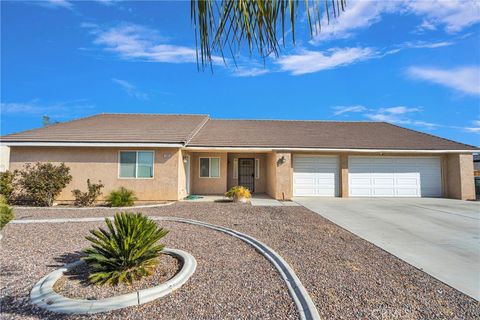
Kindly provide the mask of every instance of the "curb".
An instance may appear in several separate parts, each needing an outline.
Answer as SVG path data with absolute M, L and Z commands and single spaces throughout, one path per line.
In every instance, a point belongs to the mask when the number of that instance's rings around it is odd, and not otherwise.
M 104 206 L 84 207 L 61 207 L 57 206 L 45 207 L 18 206 L 14 206 L 11 208 L 16 209 L 29 210 L 27 209 L 36 210 L 43 209 L 52 210 L 89 210 L 93 209 L 116 210 L 125 210 L 132 209 L 151 208 L 167 206 L 174 204 L 176 202 L 169 202 L 161 204 L 143 205 L 124 207 L 108 207 Z
M 296 305 L 302 320 L 319 320 L 321 319 L 316 307 L 308 293 L 298 277 L 296 275 L 294 271 L 280 255 L 263 243 L 250 236 L 228 228 L 206 223 L 200 221 L 188 219 L 153 216 L 149 218 L 154 220 L 179 222 L 201 226 L 228 234 L 245 242 L 251 245 L 274 265 L 287 285 L 289 292 Z
M 141 305 L 159 298 L 166 296 L 182 286 L 192 275 L 195 271 L 197 263 L 194 257 L 189 253 L 182 250 L 165 248 L 162 253 L 173 256 L 181 260 L 183 265 L 181 270 L 172 278 L 166 282 L 154 287 L 118 296 L 97 300 L 72 299 L 61 296 L 53 290 L 54 283 L 62 277 L 65 272 L 85 262 L 81 260 L 66 265 L 61 268 L 54 271 L 42 278 L 33 288 L 30 295 L 30 299 L 32 303 L 48 311 L 65 314 L 91 314 L 115 310 L 136 305 Z

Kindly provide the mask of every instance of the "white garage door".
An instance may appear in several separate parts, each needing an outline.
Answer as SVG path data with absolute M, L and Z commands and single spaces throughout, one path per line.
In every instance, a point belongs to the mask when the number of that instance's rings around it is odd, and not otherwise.
M 384 197 L 440 197 L 442 194 L 441 172 L 440 157 L 349 157 L 349 196 Z
M 338 157 L 328 156 L 294 156 L 293 161 L 293 180 L 294 196 L 338 196 L 339 185 L 338 180 L 339 172 L 338 167 Z

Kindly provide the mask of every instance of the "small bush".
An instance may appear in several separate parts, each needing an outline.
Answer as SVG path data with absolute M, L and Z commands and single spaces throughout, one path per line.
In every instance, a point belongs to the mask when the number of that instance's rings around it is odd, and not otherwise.
M 0 230 L 10 221 L 12 220 L 14 216 L 12 208 L 5 204 L 0 204 Z
M 251 198 L 251 194 L 248 188 L 246 188 L 242 186 L 236 186 L 234 187 L 233 187 L 225 193 L 225 196 L 229 198 L 233 198 L 235 201 L 242 198 L 246 199 L 250 199 Z
M 2 195 L 7 203 L 10 204 L 14 201 L 13 200 L 15 189 L 15 180 L 17 173 L 17 171 L 10 171 L 6 170 L 8 171 L 2 172 L 0 174 L 0 195 Z
M 159 255 L 165 246 L 161 244 L 156 243 L 169 232 L 162 228 L 158 228 L 155 222 L 139 213 L 130 213 L 124 212 L 115 214 L 113 224 L 110 219 L 105 219 L 108 229 L 90 230 L 91 235 L 85 238 L 92 243 L 92 247 L 88 248 L 82 251 L 87 255 L 84 259 L 91 270 L 89 278 L 90 282 L 101 285 L 107 284 L 116 285 L 122 282 L 130 284 L 135 280 L 145 276 L 150 275 L 158 261 Z
M 54 165 L 50 163 L 37 163 L 34 165 L 27 163 L 19 173 L 18 183 L 22 190 L 22 197 L 36 205 L 45 206 L 51 206 L 54 200 L 73 178 L 69 173 L 70 169 L 63 162 L 59 165 Z
M 104 186 L 101 182 L 100 180 L 98 184 L 91 184 L 89 179 L 87 179 L 87 184 L 88 190 L 87 192 L 83 192 L 78 189 L 73 190 L 72 192 L 75 198 L 74 203 L 74 205 L 80 207 L 91 206 L 102 193 L 101 190 Z
M 117 190 L 111 191 L 110 194 L 107 196 L 106 203 L 113 207 L 117 207 L 132 206 L 137 199 L 134 195 L 134 192 L 123 187 L 121 187 Z

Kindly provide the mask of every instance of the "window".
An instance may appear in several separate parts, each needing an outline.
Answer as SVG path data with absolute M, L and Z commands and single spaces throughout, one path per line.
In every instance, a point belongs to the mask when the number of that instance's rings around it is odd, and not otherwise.
M 259 159 L 255 159 L 255 179 L 259 179 L 259 172 L 260 168 Z
M 200 158 L 200 177 L 205 178 L 216 178 L 220 177 L 220 158 Z
M 119 157 L 120 166 L 119 173 L 119 178 L 153 178 L 154 151 L 121 151 Z

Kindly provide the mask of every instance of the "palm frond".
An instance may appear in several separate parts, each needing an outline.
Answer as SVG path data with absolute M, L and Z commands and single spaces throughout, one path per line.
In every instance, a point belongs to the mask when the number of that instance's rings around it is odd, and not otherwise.
M 300 8 L 304 9 L 311 36 L 321 31 L 321 10 L 320 1 L 324 1 L 327 23 L 330 23 L 331 17 L 336 18 L 346 9 L 346 0 L 216 0 L 191 0 L 191 18 L 195 31 L 195 37 L 197 52 L 197 64 L 203 67 L 217 60 L 213 53 L 218 53 L 225 62 L 224 51 L 227 47 L 232 56 L 245 45 L 251 54 L 256 52 L 264 58 L 272 54 L 278 55 L 280 48 L 279 37 L 285 45 L 286 24 L 289 23 L 291 30 L 292 43 L 295 44 L 297 17 Z M 277 32 L 280 25 L 280 34 Z
M 162 228 L 158 228 L 155 222 L 139 213 L 136 214 L 123 212 L 115 214 L 113 222 L 109 219 L 105 219 L 108 230 L 102 229 L 89 231 L 91 235 L 85 238 L 92 243 L 92 246 L 82 251 L 87 255 L 83 258 L 92 271 L 89 278 L 92 283 L 101 284 L 117 284 L 120 282 L 125 282 L 130 283 L 136 279 L 140 278 L 149 274 L 157 263 L 160 254 L 164 247 L 162 244 L 156 243 L 169 232 Z

